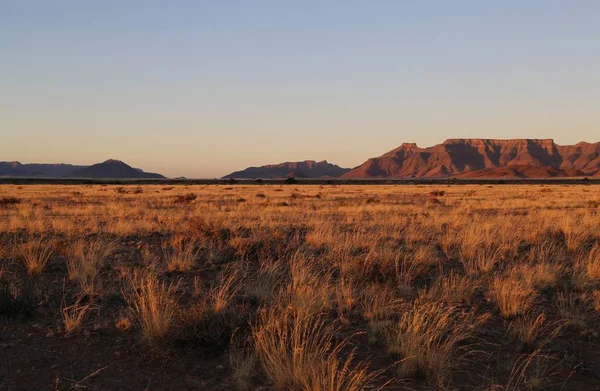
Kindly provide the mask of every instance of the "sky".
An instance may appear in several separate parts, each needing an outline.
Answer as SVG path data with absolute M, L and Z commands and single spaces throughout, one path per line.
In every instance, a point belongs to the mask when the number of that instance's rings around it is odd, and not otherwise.
M 507 0 L 503 1 L 459 0 L 290 1 L 280 0 L 158 1 L 0 0 L 0 161 L 89 164 L 115 158 L 144 169 L 173 177 L 215 178 L 246 167 L 287 161 L 326 160 L 345 167 L 353 167 L 409 141 L 427 147 L 451 138 L 552 138 L 559 144 L 600 141 L 600 0 Z

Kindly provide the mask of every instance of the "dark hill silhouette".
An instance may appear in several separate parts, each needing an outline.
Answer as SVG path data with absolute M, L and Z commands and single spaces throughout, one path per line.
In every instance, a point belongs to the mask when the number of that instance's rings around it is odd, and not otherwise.
M 130 179 L 144 178 L 145 179 L 154 179 L 165 178 L 162 175 L 154 173 L 146 173 L 139 169 L 136 169 L 119 160 L 110 159 L 102 163 L 95 164 L 91 166 L 82 168 L 74 171 L 69 175 L 70 177 L 87 178 L 107 178 Z
M 90 166 L 63 164 L 41 164 L 35 163 L 27 164 L 23 164 L 19 162 L 0 162 L 0 176 L 23 177 L 74 178 L 107 178 L 130 179 L 141 179 L 164 178 L 161 174 L 147 173 L 139 169 L 133 168 L 121 161 L 115 160 L 108 160 L 104 162 Z
M 323 161 L 319 162 L 310 160 L 301 162 L 289 162 L 278 164 L 274 164 L 257 167 L 250 167 L 244 170 L 232 173 L 224 177 L 228 179 L 258 179 L 287 178 L 291 177 L 300 178 L 333 178 L 338 177 L 346 173 L 351 170 Z
M 84 167 L 85 166 L 77 166 L 69 164 L 39 164 L 35 163 L 31 164 L 23 164 L 19 162 L 0 162 L 0 176 L 15 176 L 26 177 L 30 176 L 41 177 L 63 177 L 77 169 Z
M 341 177 L 346 179 L 373 178 L 442 178 L 451 176 L 481 178 L 489 177 L 538 178 L 584 176 L 595 176 L 600 170 L 600 143 L 588 143 L 582 142 L 575 145 L 561 146 L 556 144 L 550 139 L 523 139 L 503 140 L 481 139 L 450 139 L 441 144 L 422 149 L 413 143 L 407 143 L 377 158 L 372 158 Z

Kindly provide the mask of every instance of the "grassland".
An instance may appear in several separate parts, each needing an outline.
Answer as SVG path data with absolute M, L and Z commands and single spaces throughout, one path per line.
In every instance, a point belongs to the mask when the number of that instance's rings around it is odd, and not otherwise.
M 441 185 L 387 186 L 265 184 L 261 185 L 22 185 L 0 185 L 0 389 L 183 390 L 294 390 L 321 391 L 377 389 L 402 390 L 456 389 L 479 390 L 597 390 L 600 380 L 600 193 L 596 185 Z

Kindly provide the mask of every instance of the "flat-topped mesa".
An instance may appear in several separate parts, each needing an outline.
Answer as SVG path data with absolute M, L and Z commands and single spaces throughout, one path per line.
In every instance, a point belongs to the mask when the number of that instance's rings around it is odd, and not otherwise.
M 350 169 L 342 168 L 325 160 L 318 162 L 314 160 L 306 160 L 305 161 L 278 163 L 280 164 L 271 164 L 258 167 L 249 167 L 244 170 L 234 172 L 224 177 L 227 179 L 233 178 L 244 179 L 267 179 L 292 177 L 305 178 L 331 178 L 338 177 L 351 170 Z
M 444 145 L 453 144 L 483 145 L 519 145 L 536 144 L 542 146 L 554 146 L 554 139 L 489 139 L 469 138 L 466 139 L 448 139 L 443 142 Z
M 474 138 L 458 139 L 446 139 L 442 144 L 419 149 L 414 143 L 405 143 L 395 149 L 377 157 L 369 159 L 343 176 L 348 179 L 371 178 L 439 178 L 466 175 L 473 177 L 505 177 L 509 176 L 528 178 L 563 176 L 592 176 L 600 172 L 600 143 L 592 144 L 584 143 L 568 146 L 557 146 L 552 139 L 492 139 Z

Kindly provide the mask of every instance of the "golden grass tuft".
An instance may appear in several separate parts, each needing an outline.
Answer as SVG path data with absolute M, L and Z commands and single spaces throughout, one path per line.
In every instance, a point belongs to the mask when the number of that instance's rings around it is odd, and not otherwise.
M 473 250 L 467 251 L 463 251 L 463 255 L 461 259 L 464 269 L 467 274 L 472 276 L 475 275 L 484 274 L 490 272 L 495 265 L 501 260 L 502 252 L 499 248 L 489 247 L 480 247 Z
M 81 239 L 73 243 L 67 250 L 67 266 L 70 279 L 79 283 L 84 292 L 91 293 L 94 291 L 95 280 L 100 268 L 104 265 L 108 257 L 112 255 L 116 249 L 116 245 L 114 241 L 100 238 L 92 239 Z
M 266 375 L 277 390 L 328 391 L 355 391 L 364 390 L 371 385 L 377 376 L 369 371 L 365 362 L 354 362 L 354 353 L 351 349 L 345 358 L 341 358 L 348 345 L 348 339 L 337 342 L 336 338 L 337 328 L 326 322 L 323 316 L 306 315 L 286 309 L 274 309 L 262 310 L 257 323 L 252 329 L 252 338 L 257 357 Z
M 592 310 L 589 299 L 585 294 L 580 294 L 573 292 L 558 292 L 556 298 L 555 303 L 559 314 L 565 324 L 565 326 L 576 330 L 583 330 L 588 326 Z
M 16 248 L 17 252 L 25 266 L 29 275 L 37 275 L 42 273 L 44 268 L 53 254 L 54 248 L 53 244 L 46 240 L 41 238 L 37 238 L 31 239 L 26 243 L 18 244 Z
M 177 271 L 184 272 L 193 269 L 196 265 L 199 252 L 198 243 L 194 240 L 186 240 L 183 236 L 178 236 L 163 244 L 163 254 L 169 271 Z
M 591 280 L 600 280 L 600 244 L 596 244 L 589 252 L 583 252 L 580 254 L 579 261 L 581 265 L 585 271 L 587 278 Z
M 223 311 L 228 308 L 235 298 L 241 288 L 241 282 L 239 274 L 235 271 L 227 271 L 222 274 L 220 281 L 211 289 L 210 294 L 212 309 L 218 313 Z
M 471 304 L 474 295 L 477 288 L 477 282 L 467 276 L 462 276 L 455 272 L 451 272 L 447 275 L 444 275 L 437 278 L 429 289 L 424 290 L 420 293 L 420 297 L 435 300 L 443 301 L 452 304 Z
M 402 378 L 423 375 L 431 382 L 437 386 L 442 386 L 448 380 L 451 373 L 459 364 L 461 356 L 459 345 L 470 339 L 488 316 L 484 315 L 478 316 L 473 312 L 464 312 L 457 307 L 438 302 L 423 302 L 416 300 L 408 311 L 402 314 L 399 322 L 387 332 L 387 339 L 388 353 L 398 356 L 402 360 L 398 362 L 398 375 Z
M 159 281 L 158 277 L 153 273 L 136 273 L 130 280 L 130 288 L 128 292 L 124 292 L 141 328 L 144 339 L 151 344 L 159 345 L 165 342 L 170 333 L 178 307 L 175 297 L 175 293 L 177 289 L 177 284 L 169 284 Z
M 61 313 L 65 330 L 67 333 L 71 333 L 75 332 L 79 330 L 81 326 L 85 316 L 92 307 L 92 303 L 82 303 L 84 296 L 79 296 L 75 303 L 71 305 L 67 306 L 65 302 L 65 298 L 63 296 L 63 301 L 61 307 Z
M 302 314 L 318 314 L 332 307 L 334 299 L 331 278 L 331 267 L 319 264 L 316 260 L 301 253 L 296 253 L 290 261 L 290 283 L 281 292 L 279 296 L 279 300 Z
M 513 321 L 510 325 L 508 331 L 510 336 L 521 343 L 526 348 L 531 348 L 535 346 L 537 342 L 542 336 L 542 335 L 546 330 L 547 319 L 545 313 L 537 314 L 530 313 Z
M 492 280 L 489 293 L 491 297 L 496 303 L 503 317 L 510 318 L 520 315 L 526 314 L 533 306 L 538 295 L 534 288 L 520 280 L 516 273 L 512 273 L 507 276 L 497 276 Z

